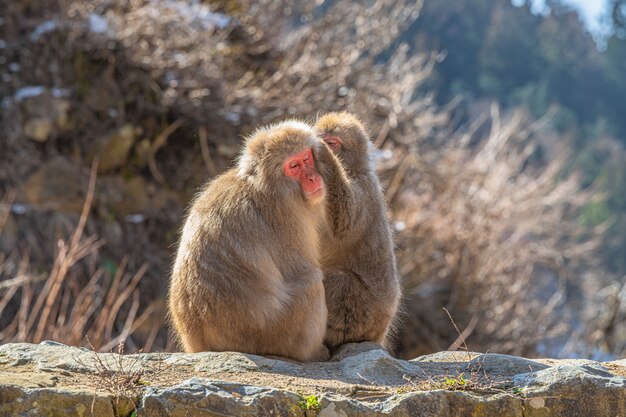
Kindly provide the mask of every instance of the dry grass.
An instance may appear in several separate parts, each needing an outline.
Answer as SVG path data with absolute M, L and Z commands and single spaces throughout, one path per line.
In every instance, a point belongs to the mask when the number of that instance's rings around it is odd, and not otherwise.
M 47 274 L 34 274 L 30 269 L 28 252 L 20 256 L 16 253 L 5 260 L 0 271 L 0 316 L 6 324 L 0 331 L 0 343 L 13 342 L 40 342 L 44 340 L 53 340 L 72 345 L 85 345 L 87 336 L 91 341 L 90 345 L 101 351 L 107 351 L 125 341 L 142 325 L 152 318 L 155 310 L 155 303 L 148 305 L 139 315 L 140 297 L 138 286 L 147 268 L 145 264 L 133 275 L 126 273 L 127 259 L 122 260 L 112 281 L 104 280 L 105 270 L 101 268 L 95 270 L 85 283 L 80 262 L 85 263 L 88 258 L 97 258 L 99 249 L 105 242 L 95 236 L 83 236 L 85 226 L 92 204 L 96 182 L 97 162 L 91 168 L 89 186 L 79 221 L 69 241 L 59 240 L 54 263 Z M 0 215 L 0 226 L 2 226 L 10 207 L 13 193 L 4 198 Z M 144 346 L 150 350 L 160 324 L 158 320 L 153 320 L 154 325 Z M 9 267 L 17 260 L 17 268 Z M 13 314 L 8 310 L 7 306 L 13 306 Z M 14 270 L 14 274 L 7 277 Z
M 477 349 L 532 355 L 540 341 L 571 332 L 574 324 L 563 308 L 570 301 L 566 288 L 580 284 L 577 273 L 591 267 L 601 230 L 584 230 L 576 221 L 577 210 L 593 196 L 582 191 L 575 176 L 558 180 L 566 155 L 561 153 L 550 162 L 544 163 L 536 156 L 537 136 L 543 121 L 528 124 L 520 111 L 502 122 L 496 106 L 492 106 L 490 122 L 491 128 L 487 136 L 476 140 L 468 136 L 456 135 L 435 152 L 425 152 L 404 157 L 406 164 L 399 185 L 388 188 L 393 205 L 394 218 L 400 224 L 398 236 L 400 270 L 405 281 L 408 315 L 418 317 L 409 327 L 416 337 L 424 337 L 426 349 L 445 349 L 455 329 L 445 323 L 447 317 L 431 313 L 445 305 L 464 325 Z M 408 356 L 419 352 L 419 348 L 410 351 L 411 341 L 404 341 Z
M 114 410 L 116 416 L 125 416 L 136 415 L 142 391 L 148 383 L 143 378 L 147 371 L 139 357 L 123 358 L 124 352 L 124 343 L 119 343 L 116 348 L 116 351 L 111 353 L 108 357 L 104 358 L 94 352 L 93 357 L 93 366 L 83 363 L 80 359 L 76 358 L 77 362 L 85 367 L 95 369 L 94 394 L 91 406 L 91 415 L 94 416 L 94 408 L 96 401 L 96 395 L 100 391 L 112 396 L 112 403 Z M 160 372 L 162 362 L 159 361 L 157 371 Z M 91 348 L 95 350 L 93 346 L 88 342 Z

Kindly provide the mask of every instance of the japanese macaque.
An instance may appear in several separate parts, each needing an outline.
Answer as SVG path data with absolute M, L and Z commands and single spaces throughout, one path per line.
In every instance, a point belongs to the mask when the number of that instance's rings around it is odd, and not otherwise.
M 171 321 L 186 351 L 236 351 L 289 358 L 301 361 L 319 361 L 329 359 L 328 351 L 323 343 L 326 327 L 327 314 L 319 250 L 319 224 L 324 221 L 326 188 L 318 169 L 317 156 L 319 148 L 326 148 L 309 125 L 295 121 L 286 121 L 256 131 L 247 141 L 236 167 L 211 181 L 193 202 L 184 225 L 171 279 L 168 301 Z
M 379 180 L 373 169 L 373 146 L 362 123 L 353 115 L 348 113 L 330 113 L 320 117 L 314 127 L 323 140 L 341 162 L 342 171 L 334 174 L 322 173 L 327 189 L 327 231 L 322 237 L 320 260 L 323 272 L 328 318 L 325 343 L 331 350 L 342 344 L 350 342 L 373 341 L 389 347 L 390 330 L 398 309 L 401 292 L 393 246 L 392 236 L 387 218 L 386 207 Z M 320 166 L 333 167 L 325 152 L 320 152 Z

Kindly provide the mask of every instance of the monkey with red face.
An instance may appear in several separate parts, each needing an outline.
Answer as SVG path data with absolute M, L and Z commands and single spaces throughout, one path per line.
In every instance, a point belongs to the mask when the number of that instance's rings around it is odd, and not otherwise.
M 323 221 L 326 187 L 318 171 L 317 152 L 325 145 L 317 139 L 311 127 L 297 121 L 286 121 L 257 131 L 249 138 L 236 167 L 211 181 L 196 198 L 185 221 L 171 278 L 168 303 L 171 321 L 186 351 L 238 351 L 262 355 L 272 355 L 304 361 L 328 359 L 328 352 L 323 344 L 327 315 L 319 250 L 318 224 Z
M 347 342 L 374 341 L 389 347 L 389 333 L 397 312 L 401 293 L 391 233 L 381 186 L 373 167 L 372 144 L 363 125 L 354 115 L 347 113 L 329 113 L 318 119 L 315 125 L 315 130 L 340 161 L 343 169 L 334 172 L 325 168 L 335 166 L 326 152 L 320 152 L 320 165 L 324 168 L 322 175 L 327 185 L 327 229 L 322 238 L 321 259 L 328 312 L 328 319 L 325 343 L 331 350 Z

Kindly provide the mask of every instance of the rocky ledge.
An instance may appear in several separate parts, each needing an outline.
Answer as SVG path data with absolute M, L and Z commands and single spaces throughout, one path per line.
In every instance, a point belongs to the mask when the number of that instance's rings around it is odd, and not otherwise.
M 0 416 L 218 416 L 392 416 L 626 416 L 626 360 L 602 363 L 586 360 L 531 360 L 506 355 L 457 352 L 443 352 L 424 356 L 408 361 L 394 359 L 377 345 L 365 343 L 344 346 L 330 362 L 304 364 L 240 353 L 161 353 L 122 355 L 113 353 L 97 354 L 87 349 L 65 346 L 52 341 L 39 344 L 9 344 L 0 346 Z

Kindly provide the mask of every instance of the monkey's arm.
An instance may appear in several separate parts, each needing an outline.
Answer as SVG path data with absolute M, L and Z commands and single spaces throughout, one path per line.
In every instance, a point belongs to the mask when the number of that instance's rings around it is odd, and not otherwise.
M 354 186 L 344 170 L 339 160 L 328 147 L 325 143 L 322 143 L 318 151 L 318 158 L 320 165 L 320 172 L 325 182 L 327 199 L 327 207 L 326 214 L 328 223 L 331 228 L 333 235 L 337 238 L 341 238 L 353 228 L 357 221 L 359 201 Z

